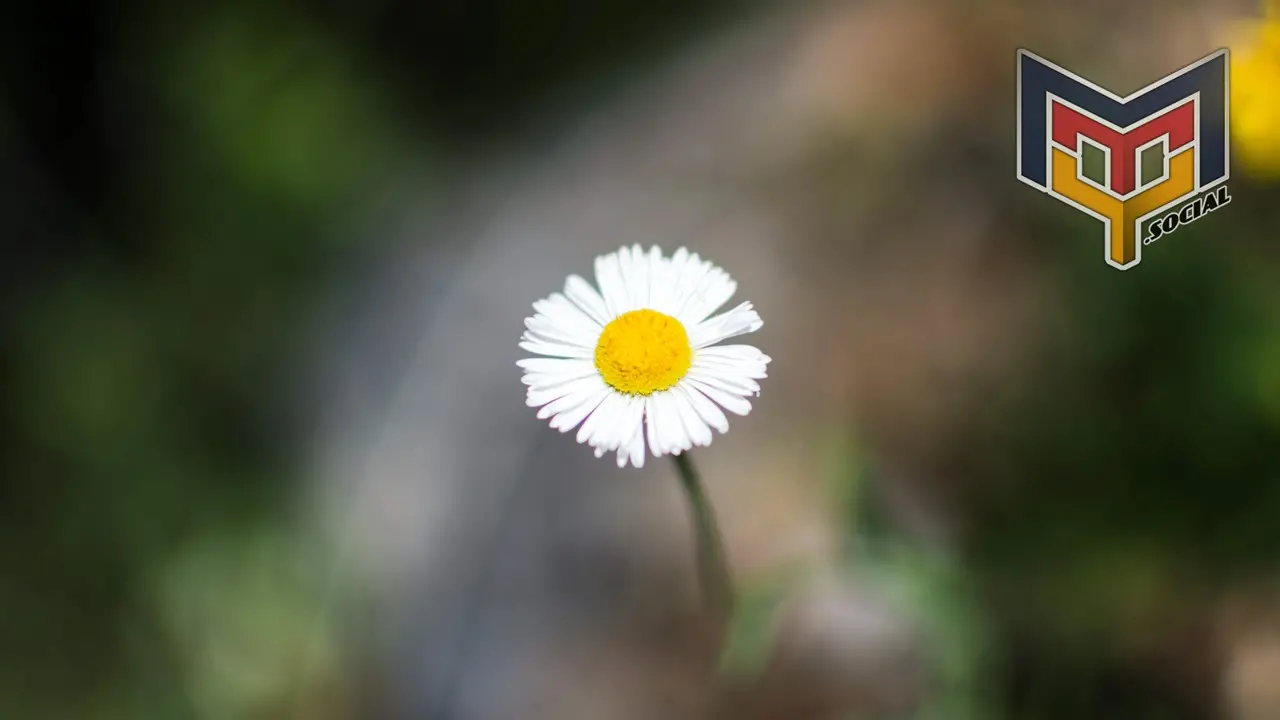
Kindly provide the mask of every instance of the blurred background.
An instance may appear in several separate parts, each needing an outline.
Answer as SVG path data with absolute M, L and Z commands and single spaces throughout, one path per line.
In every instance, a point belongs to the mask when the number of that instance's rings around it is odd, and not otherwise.
M 123 0 L 88 4 L 11 3 L 0 22 L 0 626 L 0 718 L 25 720 L 502 719 L 1264 720 L 1280 716 L 1280 194 L 1280 115 L 1266 90 L 1280 75 L 1280 35 L 1251 2 L 858 0 L 853 2 L 394 0 L 179 5 Z M 754 412 L 696 457 L 709 484 L 743 598 L 728 623 L 699 611 L 686 506 L 667 462 L 622 472 L 546 426 L 524 405 L 515 345 L 531 305 L 596 256 L 633 242 L 694 249 L 727 269 L 766 321 L 752 341 L 775 359 Z M 1121 273 L 1103 263 L 1098 223 L 1015 180 L 1014 49 L 1025 46 L 1123 94 L 1227 44 L 1234 51 L 1238 130 L 1229 207 L 1147 247 L 1140 267 Z

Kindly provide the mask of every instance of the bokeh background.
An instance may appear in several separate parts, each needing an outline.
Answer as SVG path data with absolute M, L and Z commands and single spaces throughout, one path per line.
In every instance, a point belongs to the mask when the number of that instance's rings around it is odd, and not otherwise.
M 1266 720 L 1280 714 L 1280 196 L 1272 179 L 1280 119 L 1255 97 L 1236 143 L 1230 206 L 1148 247 L 1139 267 L 1122 273 L 1103 264 L 1097 223 L 1014 180 L 1014 49 L 1024 46 L 1124 93 L 1227 44 L 1236 52 L 1240 92 L 1280 78 L 1280 43 L 1249 2 L 880 0 L 817 2 L 487 0 L 176 4 L 124 0 L 112 3 L 12 3 L 0 22 L 0 365 L 0 719 L 74 720 L 849 718 L 965 720 Z M 524 405 L 515 345 L 530 305 L 601 254 L 634 242 L 695 249 L 732 272 L 767 323 L 753 340 L 775 359 L 754 412 L 696 458 L 709 482 L 743 598 L 728 624 L 698 610 L 686 509 L 670 466 L 621 471 L 541 424 Z

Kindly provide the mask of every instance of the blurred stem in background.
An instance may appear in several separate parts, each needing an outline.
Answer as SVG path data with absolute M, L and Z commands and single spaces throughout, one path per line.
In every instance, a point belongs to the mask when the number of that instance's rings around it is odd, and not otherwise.
M 732 613 L 734 601 L 732 580 L 722 540 L 714 515 L 699 474 L 694 465 L 688 452 L 672 456 L 689 501 L 695 533 L 695 549 L 700 591 L 707 610 L 728 617 Z

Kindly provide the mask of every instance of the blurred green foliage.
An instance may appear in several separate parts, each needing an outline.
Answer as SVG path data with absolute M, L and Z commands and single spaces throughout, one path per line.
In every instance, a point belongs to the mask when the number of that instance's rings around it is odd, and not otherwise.
M 319 539 L 304 537 L 290 506 L 301 482 L 314 402 L 304 396 L 318 364 L 312 334 L 335 281 L 352 277 L 382 250 L 378 233 L 362 233 L 403 177 L 440 185 L 476 147 L 521 138 L 560 94 L 608 86 L 644 53 L 659 53 L 719 4 L 619 1 L 588 9 L 576 4 L 379 2 L 286 7 L 239 1 L 201 8 L 140 3 L 91 4 L 68 16 L 53 6 L 22 5 L 0 28 L 0 179 L 15 191 L 0 201 L 7 233 L 23 239 L 22 253 L 5 262 L 4 347 L 0 469 L 0 717 L 31 719 L 360 717 L 345 683 L 361 674 L 338 650 L 336 615 L 348 588 L 334 586 Z
M 1177 687 L 1152 660 L 1202 625 L 1223 593 L 1252 584 L 1275 585 L 1280 544 L 1280 419 L 1276 403 L 1280 360 L 1280 268 L 1274 243 L 1277 188 L 1245 178 L 1231 183 L 1233 204 L 1145 248 L 1141 265 L 1123 273 L 1104 264 L 1100 224 L 1047 198 L 1037 198 L 1022 215 L 1022 236 L 1034 240 L 1062 297 L 1043 319 L 1037 352 L 1010 393 L 978 400 L 976 413 L 956 426 L 956 474 L 965 491 L 959 501 L 967 530 L 956 558 L 942 558 L 894 530 L 872 493 L 854 495 L 850 525 L 856 566 L 884 568 L 879 581 L 887 587 L 915 584 L 924 603 L 903 602 L 940 643 L 952 637 L 950 651 L 932 654 L 946 691 L 931 700 L 947 706 L 940 716 L 1048 720 L 1102 717 L 1135 720 L 1218 717 L 1218 687 Z M 972 653 L 957 666 L 944 660 L 962 646 Z M 866 482 L 856 470 L 848 482 Z
M 232 717 L 244 714 L 200 711 L 181 663 L 185 651 L 206 657 L 206 647 L 176 648 L 155 616 L 157 578 L 210 533 L 251 534 L 263 523 L 274 524 L 294 477 L 291 441 L 303 429 L 281 409 L 297 391 L 296 372 L 307 365 L 298 345 L 325 279 L 344 256 L 332 224 L 358 210 L 363 187 L 396 135 L 354 70 L 341 66 L 342 50 L 322 33 L 294 24 L 264 28 L 256 16 L 231 13 L 179 31 L 152 67 L 157 113 L 173 120 L 155 131 L 125 186 L 112 191 L 126 209 L 104 223 L 86 217 L 81 229 L 95 235 L 119 229 L 111 220 L 129 219 L 131 257 L 101 250 L 60 271 L 30 294 L 9 330 L 13 376 L 5 410 L 20 439 L 7 452 L 7 503 L 0 544 L 4 568 L 0 717 Z M 204 594 L 181 596 L 229 606 L 245 586 L 212 573 Z M 287 614 L 302 618 L 315 599 L 293 598 Z

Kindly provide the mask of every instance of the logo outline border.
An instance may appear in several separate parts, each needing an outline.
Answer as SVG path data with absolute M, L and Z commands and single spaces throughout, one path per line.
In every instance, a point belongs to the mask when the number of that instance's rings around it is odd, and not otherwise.
M 1139 237 L 1135 245 L 1134 259 L 1126 265 L 1112 261 L 1110 249 L 1111 220 L 1054 191 L 1051 186 L 1051 176 L 1045 177 L 1050 182 L 1043 186 L 1025 177 L 1022 171 L 1022 156 L 1023 123 L 1022 102 L 1023 96 L 1022 57 L 1027 56 L 1097 93 L 1121 104 L 1125 104 L 1222 56 L 1226 63 L 1223 81 L 1223 97 L 1224 169 L 1222 177 L 1200 188 L 1198 174 L 1196 178 L 1197 187 L 1190 196 L 1183 196 L 1134 220 L 1138 229 L 1150 218 L 1186 201 L 1190 197 L 1195 197 L 1215 189 L 1229 180 L 1231 175 L 1230 48 L 1223 47 L 1125 96 L 1121 96 L 1082 76 L 1067 69 L 1024 47 L 1018 48 L 1015 56 L 1016 68 L 1016 178 L 1021 182 L 1102 222 L 1105 261 L 1110 266 L 1123 271 L 1133 268 L 1141 262 L 1143 243 Z M 1195 117 L 1196 128 L 1197 172 L 1200 163 L 1199 150 L 1201 115 L 1198 107 Z M 1046 103 L 1052 103 L 1052 93 L 1046 93 Z M 1048 142 L 1046 152 L 1051 155 L 1052 143 Z M 1107 124 L 1116 127 L 1102 118 L 1098 118 Z

